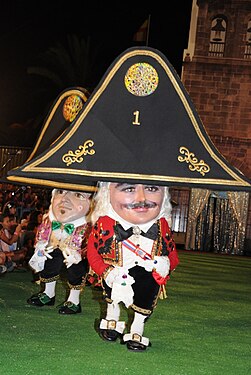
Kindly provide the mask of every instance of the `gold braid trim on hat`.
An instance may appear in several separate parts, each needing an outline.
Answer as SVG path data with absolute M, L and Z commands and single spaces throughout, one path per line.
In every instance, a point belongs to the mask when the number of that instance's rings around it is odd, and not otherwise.
M 184 147 L 180 147 L 179 151 L 181 154 L 185 154 L 185 156 L 184 157 L 180 156 L 178 156 L 178 160 L 179 162 L 183 162 L 190 163 L 189 168 L 190 171 L 197 171 L 203 176 L 210 171 L 210 167 L 203 161 L 205 160 L 200 160 L 200 161 L 196 158 L 194 153 L 190 152 L 187 148 L 183 146 Z

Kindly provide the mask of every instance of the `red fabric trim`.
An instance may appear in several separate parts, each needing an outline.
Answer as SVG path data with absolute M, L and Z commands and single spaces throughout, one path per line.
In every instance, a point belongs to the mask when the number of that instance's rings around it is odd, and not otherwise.
M 169 281 L 170 277 L 169 276 L 163 277 L 160 276 L 156 271 L 152 271 L 153 278 L 154 278 L 156 282 L 160 285 L 165 285 L 168 279 Z

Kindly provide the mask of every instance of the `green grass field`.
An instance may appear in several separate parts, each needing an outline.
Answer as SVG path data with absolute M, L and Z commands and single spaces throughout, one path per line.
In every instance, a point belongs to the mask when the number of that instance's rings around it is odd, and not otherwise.
M 81 297 L 82 313 L 72 316 L 63 316 L 58 314 L 58 307 L 65 299 L 65 289 L 63 281 L 57 283 L 56 306 L 50 307 L 36 308 L 25 303 L 28 297 L 39 290 L 39 286 L 33 284 L 30 271 L 16 270 L 0 277 L 0 324 L 1 340 L 0 363 L 1 374 L 33 375 L 100 375 L 121 374 L 152 375 L 251 375 L 251 258 L 247 257 L 210 254 L 179 251 L 180 264 L 172 276 L 167 287 L 168 299 L 160 300 L 154 313 L 146 324 L 144 335 L 150 338 L 152 347 L 143 353 L 129 352 L 126 347 L 118 342 L 108 343 L 101 340 L 95 329 L 105 309 L 100 291 L 87 286 Z M 126 309 L 122 309 L 122 319 L 129 319 Z

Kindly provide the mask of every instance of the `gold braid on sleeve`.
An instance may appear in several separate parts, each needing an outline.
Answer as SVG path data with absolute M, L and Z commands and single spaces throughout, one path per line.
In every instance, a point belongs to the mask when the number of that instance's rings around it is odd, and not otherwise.
M 108 266 L 110 267 L 107 267 L 101 276 L 104 280 L 110 272 L 111 271 L 113 271 L 111 270 L 115 268 L 112 266 Z

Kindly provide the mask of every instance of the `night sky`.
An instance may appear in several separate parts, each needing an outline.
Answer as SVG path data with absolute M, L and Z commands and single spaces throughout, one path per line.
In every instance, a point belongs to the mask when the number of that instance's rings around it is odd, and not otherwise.
M 22 137 L 17 140 L 10 136 L 12 131 L 17 132 L 18 125 L 13 129 L 13 124 L 31 124 L 38 114 L 43 113 L 60 92 L 48 91 L 39 98 L 33 94 L 37 84 L 42 87 L 44 83 L 27 74 L 27 68 L 35 64 L 40 65 L 39 60 L 41 53 L 59 42 L 64 42 L 67 34 L 74 34 L 85 38 L 89 37 L 91 45 L 99 51 L 96 62 L 93 67 L 93 86 L 97 85 L 108 67 L 118 55 L 128 48 L 137 45 L 133 40 L 133 36 L 150 14 L 149 41 L 148 45 L 163 52 L 180 75 L 181 70 L 183 51 L 187 46 L 192 4 L 192 0 L 156 1 L 147 6 L 142 2 L 131 3 L 118 1 L 112 7 L 108 1 L 87 2 L 79 0 L 72 1 L 56 0 L 33 1 L 9 0 L 1 4 L 0 41 L 0 69 L 0 145 L 6 145 L 33 146 L 34 142 L 34 135 L 31 131 L 28 138 Z

